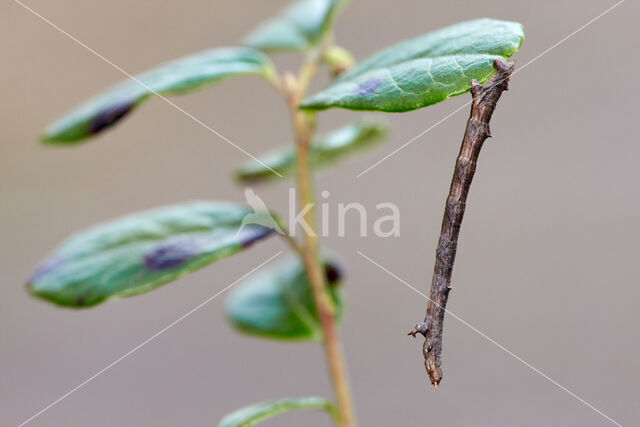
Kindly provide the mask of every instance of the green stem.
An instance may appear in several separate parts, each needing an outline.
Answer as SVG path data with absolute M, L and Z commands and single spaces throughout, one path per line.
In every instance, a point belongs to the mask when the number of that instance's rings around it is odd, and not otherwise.
M 297 80 L 290 75 L 286 84 L 288 88 L 288 99 L 294 126 L 296 144 L 297 148 L 297 182 L 301 208 L 312 206 L 304 215 L 304 221 L 309 225 L 311 232 L 305 234 L 304 242 L 302 248 L 302 259 L 309 277 L 316 306 L 322 326 L 325 354 L 336 400 L 338 413 L 336 419 L 336 426 L 341 427 L 355 427 L 356 425 L 346 367 L 337 327 L 335 306 L 328 291 L 325 272 L 319 254 L 319 248 L 316 223 L 316 215 L 309 163 L 310 142 L 316 127 L 315 114 L 302 111 L 298 108 L 301 100 L 311 79 L 315 73 L 317 67 L 319 55 L 312 55 L 304 64 Z

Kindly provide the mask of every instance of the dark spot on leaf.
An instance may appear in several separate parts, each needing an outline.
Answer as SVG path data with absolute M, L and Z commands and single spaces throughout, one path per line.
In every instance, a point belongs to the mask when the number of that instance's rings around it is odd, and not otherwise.
M 78 306 L 83 306 L 85 301 L 83 297 L 78 297 L 76 300 L 76 305 Z
M 145 255 L 144 260 L 147 269 L 154 271 L 160 271 L 175 268 L 183 264 L 198 254 L 201 249 L 197 241 L 190 239 L 176 240 L 164 243 L 156 247 Z
M 111 126 L 121 119 L 131 111 L 134 103 L 130 100 L 126 100 L 126 101 L 115 104 L 105 109 L 95 116 L 90 125 L 90 134 L 94 134 L 98 133 L 104 129 Z
M 328 284 L 334 284 L 339 281 L 340 281 L 343 275 L 343 273 L 340 268 L 340 267 L 335 264 L 325 264 L 325 271 L 326 279 Z
M 367 80 L 359 85 L 357 89 L 357 94 L 362 96 L 372 94 L 380 87 L 382 83 L 382 79 L 378 78 L 373 78 L 368 80 Z
M 256 242 L 274 231 L 273 229 L 259 225 L 249 225 L 251 226 L 246 226 L 239 231 L 238 237 L 240 240 L 243 248 L 247 248 Z
M 44 276 L 53 271 L 61 267 L 65 262 L 63 258 L 59 256 L 53 256 L 46 259 L 38 266 L 33 274 L 29 280 L 30 284 L 36 282 Z

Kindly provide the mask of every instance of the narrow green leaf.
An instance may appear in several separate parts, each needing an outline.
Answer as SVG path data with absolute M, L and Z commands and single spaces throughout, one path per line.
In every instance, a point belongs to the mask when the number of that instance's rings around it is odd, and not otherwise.
M 305 51 L 317 44 L 325 33 L 331 26 L 333 21 L 337 15 L 348 2 L 344 0 L 298 0 L 281 12 L 274 18 L 264 23 L 245 38 L 246 45 L 265 51 L 282 51 L 286 50 Z
M 341 76 L 327 89 L 303 101 L 302 108 L 313 109 L 324 109 L 332 107 L 339 107 L 356 110 L 374 110 L 390 112 L 403 112 L 431 105 L 470 90 L 470 80 L 475 79 L 482 83 L 489 79 L 495 72 L 493 61 L 499 58 L 506 59 L 518 51 L 524 38 L 522 27 L 519 23 L 494 20 L 485 18 L 461 23 L 400 43 L 372 56 Z
M 235 76 L 248 75 L 260 75 L 270 79 L 274 72 L 273 65 L 264 54 L 257 50 L 245 47 L 217 48 L 201 52 L 170 62 L 126 80 L 108 89 L 101 94 L 89 100 L 46 128 L 42 136 L 43 142 L 62 143 L 73 143 L 94 135 L 116 123 L 149 97 L 156 94 L 165 95 L 183 94 L 194 91 L 206 85 L 212 84 Z
M 257 225 L 242 225 L 243 217 L 252 212 L 249 208 L 224 202 L 195 201 L 141 212 L 93 227 L 70 237 L 57 248 L 37 269 L 28 282 L 28 291 L 34 295 L 62 306 L 86 307 L 98 304 L 108 299 L 132 296 L 149 291 L 218 260 L 238 252 L 270 234 L 273 230 Z
M 243 283 L 236 286 L 231 292 L 226 302 L 226 310 L 228 318 L 235 327 L 245 333 L 265 338 L 292 340 L 320 340 L 322 336 L 321 324 L 316 309 L 310 284 L 305 269 L 298 259 L 294 258 L 284 261 L 253 276 Z M 335 303 L 339 317 L 343 307 L 342 294 L 339 284 L 341 277 L 341 269 L 334 261 L 327 261 L 324 266 L 331 295 Z
M 329 401 L 325 399 L 317 397 L 303 397 L 299 398 L 286 398 L 258 403 L 238 410 L 228 415 L 220 422 L 219 427 L 251 427 L 266 419 L 282 413 L 294 410 L 307 409 L 320 409 L 324 410 L 334 417 L 336 412 L 334 405 Z
M 385 123 L 368 119 L 364 119 L 322 136 L 315 137 L 311 144 L 309 164 L 315 168 L 327 166 L 353 152 L 373 146 L 385 138 L 388 132 L 388 127 Z M 244 163 L 236 172 L 236 177 L 242 181 L 258 181 L 270 178 L 276 177 L 275 171 L 284 176 L 293 174 L 296 169 L 296 155 L 294 146 L 291 145 L 279 148 L 260 156 L 261 163 L 251 160 Z

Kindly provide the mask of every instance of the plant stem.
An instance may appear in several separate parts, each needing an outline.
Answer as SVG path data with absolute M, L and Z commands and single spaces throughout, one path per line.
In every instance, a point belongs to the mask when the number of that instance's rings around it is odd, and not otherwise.
M 433 385 L 437 386 L 442 379 L 441 359 L 443 323 L 448 296 L 451 289 L 451 278 L 461 224 L 465 210 L 467 197 L 476 168 L 477 161 L 484 142 L 490 135 L 489 123 L 497 103 L 503 91 L 507 90 L 509 78 L 514 68 L 514 64 L 499 60 L 494 60 L 497 71 L 483 86 L 473 79 L 471 83 L 473 101 L 462 144 L 457 160 L 445 209 L 440 236 L 436 252 L 436 258 L 425 322 L 420 322 L 410 334 L 414 336 L 419 333 L 425 336 L 423 352 L 427 372 Z
M 298 106 L 316 69 L 319 55 L 312 55 L 302 68 L 298 79 L 288 76 L 285 83 L 288 89 L 288 99 L 294 126 L 296 144 L 297 148 L 297 183 L 301 210 L 308 206 L 313 208 L 306 210 L 303 220 L 309 225 L 311 232 L 305 234 L 302 250 L 302 259 L 309 277 L 316 307 L 320 320 L 323 333 L 323 345 L 337 405 L 336 425 L 340 427 L 356 427 L 355 419 L 344 358 L 336 322 L 336 310 L 327 288 L 325 271 L 320 258 L 316 223 L 314 198 L 309 163 L 309 153 L 311 139 L 315 131 L 315 114 L 299 110 Z

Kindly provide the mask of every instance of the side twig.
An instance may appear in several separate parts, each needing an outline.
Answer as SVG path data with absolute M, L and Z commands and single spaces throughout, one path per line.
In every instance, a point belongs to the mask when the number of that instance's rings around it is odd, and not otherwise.
M 436 387 L 442 379 L 441 359 L 443 323 L 448 296 L 451 289 L 451 278 L 457 247 L 458 238 L 466 204 L 467 197 L 476 168 L 477 161 L 484 142 L 487 138 L 491 137 L 489 123 L 502 92 L 508 89 L 508 82 L 515 64 L 495 59 L 494 64 L 498 71 L 482 86 L 475 80 L 471 81 L 473 101 L 462 144 L 456 163 L 444 214 L 440 236 L 436 252 L 436 258 L 428 306 L 424 322 L 419 323 L 409 335 L 414 336 L 419 333 L 425 337 L 423 348 L 426 369 L 432 384 Z

